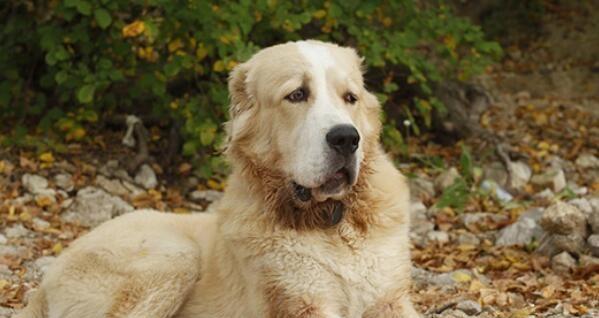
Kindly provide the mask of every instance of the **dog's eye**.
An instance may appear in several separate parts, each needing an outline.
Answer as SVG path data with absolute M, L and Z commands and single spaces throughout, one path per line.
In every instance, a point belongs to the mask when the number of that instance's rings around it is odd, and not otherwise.
M 306 89 L 302 88 L 298 88 L 285 97 L 285 99 L 293 103 L 297 103 L 299 102 L 306 101 L 308 97 L 308 93 Z
M 348 92 L 343 95 L 343 97 L 344 101 L 350 104 L 354 104 L 356 103 L 358 99 L 356 95 L 350 92 Z

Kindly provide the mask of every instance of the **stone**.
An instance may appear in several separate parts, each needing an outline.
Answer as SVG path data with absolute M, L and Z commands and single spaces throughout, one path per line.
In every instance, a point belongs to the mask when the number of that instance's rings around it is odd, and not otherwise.
M 21 224 L 16 224 L 6 229 L 5 232 L 7 238 L 22 238 L 27 236 L 30 232 L 30 231 Z
M 551 233 L 566 235 L 573 233 L 586 237 L 586 216 L 574 206 L 564 202 L 559 201 L 546 208 L 539 222 L 545 230 Z
M 426 236 L 429 243 L 440 244 L 438 245 L 443 245 L 449 242 L 449 236 L 447 232 L 441 231 L 429 231 Z
M 122 184 L 131 194 L 134 197 L 146 193 L 144 192 L 146 191 L 130 182 L 124 180 L 123 179 Z
M 0 245 L 3 245 L 7 243 L 8 241 L 7 237 L 4 234 L 0 233 Z
M 576 260 L 567 252 L 563 252 L 557 255 L 556 255 L 552 258 L 551 263 L 552 268 L 555 272 L 562 273 L 568 273 L 576 267 Z
M 599 257 L 595 257 L 587 255 L 582 254 L 579 258 L 579 266 L 584 268 L 585 267 L 592 267 L 599 266 Z
M 457 239 L 458 244 L 465 245 L 469 245 L 478 246 L 480 243 L 480 239 L 475 235 L 471 233 L 467 232 L 463 233 L 460 233 Z
M 587 240 L 587 243 L 591 252 L 593 256 L 595 256 L 599 257 L 599 234 L 592 234 L 594 235 L 590 235 Z
M 579 209 L 587 218 L 592 214 L 593 210 L 593 208 L 588 200 L 584 198 L 577 198 L 569 201 L 567 203 Z
M 443 172 L 436 178 L 435 177 L 434 185 L 436 190 L 440 192 L 441 192 L 450 186 L 454 184 L 457 179 L 461 177 L 458 171 L 454 166 Z
M 466 228 L 472 230 L 485 230 L 490 227 L 494 227 L 495 224 L 503 223 L 507 222 L 510 218 L 506 215 L 493 213 L 479 212 L 474 213 L 464 213 L 459 216 L 459 222 Z
M 544 173 L 532 176 L 530 182 L 535 185 L 542 187 L 547 187 L 551 186 L 553 191 L 557 193 L 561 191 L 565 188 L 567 184 L 565 176 L 563 169 L 559 167 L 554 166 L 545 171 Z
M 481 305 L 477 302 L 472 300 L 465 300 L 458 303 L 455 308 L 467 314 L 468 315 L 475 315 L 479 314 L 482 310 L 482 309 Z
M 504 166 L 501 162 L 493 162 L 483 167 L 483 172 L 484 178 L 493 181 L 497 184 L 502 187 L 506 186 L 508 177 L 508 174 Z
M 526 163 L 519 161 L 515 162 L 509 162 L 508 166 L 508 170 L 510 174 L 509 183 L 509 187 L 513 189 L 521 190 L 530 180 L 532 175 L 532 171 L 530 167 Z
M 62 173 L 54 176 L 53 180 L 55 185 L 61 189 L 68 192 L 72 191 L 74 188 L 74 183 L 72 177 L 72 175 L 67 173 Z
M 154 171 L 149 165 L 145 164 L 140 167 L 140 168 L 134 179 L 136 183 L 137 183 L 143 187 L 148 190 L 154 188 L 158 185 L 158 181 L 156 175 Z
M 106 164 L 101 167 L 98 171 L 101 174 L 107 177 L 112 177 L 119 168 L 119 164 L 118 160 L 110 160 L 106 162 Z
M 542 239 L 545 234 L 545 232 L 542 227 L 538 224 L 538 220 L 543 216 L 543 209 L 539 208 L 533 208 L 520 215 L 517 221 L 499 231 L 498 236 L 495 242 L 496 246 L 511 246 L 516 245 L 523 246 L 527 245 L 536 240 L 538 241 Z
M 220 200 L 221 197 L 222 199 L 223 193 L 218 191 L 212 190 L 197 190 L 195 191 L 194 191 L 189 194 L 189 198 L 193 201 L 200 202 L 204 201 L 205 202 L 214 202 Z
M 40 218 L 36 217 L 32 219 L 32 221 L 34 228 L 39 229 L 47 229 L 50 227 L 50 223 Z
M 95 180 L 95 184 L 103 189 L 109 193 L 120 196 L 129 196 L 130 192 L 119 180 L 109 179 L 102 175 L 98 175 Z
M 473 275 L 471 271 L 465 269 L 461 269 L 451 272 L 438 274 L 416 267 L 412 267 L 412 278 L 415 284 L 420 287 L 428 285 L 445 286 L 450 286 L 454 285 L 458 283 L 465 282 L 471 280 Z M 484 276 L 481 276 L 481 281 L 484 281 Z
M 579 155 L 575 162 L 575 164 L 581 168 L 595 168 L 595 169 L 599 168 L 599 159 L 595 156 L 589 153 L 584 153 Z
M 8 318 L 13 317 L 13 315 L 17 312 L 12 308 L 2 306 L 0 306 L 0 318 Z
M 591 228 L 593 234 L 599 234 L 599 198 L 593 198 L 589 200 L 590 204 L 592 207 L 592 212 L 588 215 L 587 220 Z
M 37 194 L 44 193 L 48 188 L 48 180 L 42 176 L 31 174 L 24 174 L 21 179 L 22 184 L 25 189 L 29 192 L 33 194 Z
M 492 180 L 485 179 L 481 184 L 480 188 L 484 191 L 489 192 L 497 199 L 503 203 L 505 203 L 509 202 L 513 200 L 513 196 L 507 191 L 494 181 Z
M 436 196 L 436 192 L 433 183 L 429 180 L 422 177 L 416 177 L 411 179 L 410 177 L 409 182 L 411 197 L 413 201 L 418 200 L 427 201 L 432 199 Z
M 586 243 L 584 237 L 576 233 L 567 235 L 553 234 L 544 236 L 539 245 L 537 252 L 544 255 L 552 256 L 564 251 L 569 252 L 575 254 L 580 254 L 585 248 Z
M 534 199 L 544 201 L 551 201 L 555 196 L 554 192 L 551 189 L 547 188 L 533 195 L 533 197 Z
M 133 211 L 133 207 L 118 197 L 109 194 L 103 190 L 95 187 L 89 186 L 78 191 L 73 203 L 67 210 L 61 214 L 61 218 L 65 221 L 70 222 L 77 222 L 84 226 L 95 227 L 101 223 L 119 215 Z

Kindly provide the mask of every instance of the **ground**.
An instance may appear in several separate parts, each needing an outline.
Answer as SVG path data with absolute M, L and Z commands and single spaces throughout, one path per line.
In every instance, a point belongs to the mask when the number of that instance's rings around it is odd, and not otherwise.
M 599 123 L 598 49 L 596 12 L 582 18 L 586 28 L 549 30 L 543 37 L 525 48 L 509 47 L 504 61 L 477 81 L 490 92 L 491 102 L 480 118 L 481 127 L 501 138 L 508 159 L 495 156 L 495 145 L 476 137 L 453 145 L 437 145 L 426 135 L 409 137 L 407 154 L 395 159 L 401 171 L 409 177 L 412 188 L 412 249 L 414 286 L 413 299 L 426 317 L 598 317 L 599 303 Z M 177 162 L 172 173 L 163 172 L 164 167 L 149 164 L 131 175 L 122 167 L 135 152 L 119 143 L 124 132 L 101 132 L 89 142 L 69 145 L 68 152 L 36 154 L 15 149 L 0 150 L 0 317 L 9 317 L 13 311 L 22 307 L 29 293 L 39 282 L 44 270 L 69 243 L 101 222 L 138 208 L 149 207 L 176 213 L 201 213 L 210 202 L 218 199 L 225 184 L 219 180 L 201 180 L 193 176 L 191 166 L 185 162 Z

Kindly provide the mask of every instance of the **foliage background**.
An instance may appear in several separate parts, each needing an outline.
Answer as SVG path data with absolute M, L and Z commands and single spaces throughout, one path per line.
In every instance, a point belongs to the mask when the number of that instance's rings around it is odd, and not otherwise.
M 132 113 L 149 115 L 180 123 L 184 142 L 182 154 L 195 157 L 204 177 L 225 170 L 221 157 L 215 154 L 224 140 L 220 123 L 226 120 L 228 101 L 226 82 L 228 71 L 262 47 L 286 41 L 313 38 L 355 47 L 365 58 L 369 70 L 366 82 L 384 104 L 387 112 L 383 140 L 391 152 L 400 152 L 403 142 L 398 123 L 409 120 L 409 128 L 415 133 L 430 125 L 433 110 L 442 111 L 444 106 L 433 96 L 434 84 L 442 80 L 465 80 L 483 71 L 502 51 L 497 43 L 486 40 L 480 28 L 457 16 L 442 2 L 397 1 L 245 0 L 211 2 L 199 0 L 78 0 L 26 1 L 9 0 L 0 5 L 0 14 L 5 23 L 0 33 L 0 120 L 10 124 L 4 127 L 0 142 L 4 145 L 46 146 L 55 144 L 54 140 L 78 141 L 88 138 L 90 124 L 100 123 L 110 114 Z

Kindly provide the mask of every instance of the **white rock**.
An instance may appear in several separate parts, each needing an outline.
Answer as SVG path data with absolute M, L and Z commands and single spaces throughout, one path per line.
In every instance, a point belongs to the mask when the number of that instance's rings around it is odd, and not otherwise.
M 579 234 L 584 237 L 586 237 L 586 216 L 574 206 L 564 202 L 558 201 L 546 209 L 545 210 L 540 220 L 541 226 L 547 231 L 551 233 L 566 235 L 573 233 Z
M 118 197 L 109 194 L 101 189 L 93 187 L 87 187 L 78 191 L 77 195 L 72 205 L 60 217 L 67 222 L 77 222 L 85 226 L 94 227 L 105 221 L 122 214 L 133 211 L 133 207 Z
M 567 234 L 569 235 L 553 234 L 544 236 L 539 245 L 537 252 L 544 255 L 552 256 L 564 251 L 569 252 L 575 254 L 579 254 L 583 252 L 585 248 L 586 243 L 584 237 L 577 233 Z
M 531 178 L 531 183 L 532 183 L 538 186 L 545 187 L 551 186 L 554 192 L 558 193 L 564 189 L 567 185 L 567 184 L 564 172 L 562 168 L 555 165 L 547 169 L 548 170 L 541 174 L 535 175 Z
M 475 213 L 464 213 L 459 216 L 459 220 L 462 225 L 466 228 L 471 229 L 476 228 L 480 228 L 484 229 L 487 223 L 502 223 L 508 221 L 509 217 L 507 215 L 501 214 L 481 212 L 477 212 Z
M 133 197 L 140 195 L 146 193 L 144 192 L 146 191 L 130 182 L 126 181 L 122 181 L 122 185 L 130 192 Z
M 74 188 L 74 183 L 72 179 L 72 175 L 67 173 L 62 173 L 54 176 L 54 183 L 60 188 L 68 192 L 73 190 Z
M 530 180 L 532 175 L 532 171 L 528 165 L 520 161 L 515 162 L 510 162 L 508 165 L 508 170 L 510 173 L 510 180 L 509 187 L 513 189 L 517 189 L 519 190 L 523 188 Z
M 118 160 L 110 160 L 106 162 L 106 164 L 101 167 L 98 171 L 101 174 L 107 177 L 112 177 L 119 168 L 119 164 Z
M 475 235 L 471 233 L 468 232 L 464 233 L 460 233 L 457 239 L 458 244 L 472 245 L 476 246 L 480 244 L 480 239 Z
M 575 162 L 576 165 L 582 168 L 599 168 L 599 159 L 595 156 L 589 153 L 584 153 L 580 155 L 579 155 Z
M 576 266 L 576 260 L 567 252 L 562 252 L 552 258 L 551 262 L 553 270 L 559 273 L 567 273 L 574 269 Z
M 427 233 L 427 239 L 429 243 L 435 243 L 441 245 L 443 245 L 449 242 L 449 236 L 447 232 L 441 231 L 431 231 Z
M 481 184 L 481 188 L 483 191 L 490 192 L 496 198 L 503 203 L 505 203 L 509 202 L 513 200 L 513 196 L 494 181 L 486 179 Z
M 494 162 L 484 166 L 483 171 L 484 178 L 493 181 L 497 184 L 501 186 L 505 186 L 508 178 L 508 174 L 504 166 L 501 162 Z
M 46 229 L 50 227 L 50 223 L 44 220 L 37 217 L 34 217 L 32 221 L 33 224 L 36 229 Z
M 140 167 L 140 168 L 134 179 L 136 183 L 140 184 L 142 186 L 146 189 L 151 189 L 155 188 L 158 184 L 158 181 L 155 173 L 149 165 L 145 164 Z
M 543 200 L 547 201 L 552 200 L 555 196 L 554 192 L 550 189 L 546 188 L 546 189 L 533 195 L 533 198 L 539 200 Z
M 190 199 L 197 202 L 200 201 L 214 202 L 219 200 L 223 195 L 223 193 L 218 191 L 212 190 L 198 190 L 191 192 L 189 195 Z
M 122 196 L 126 196 L 130 194 L 129 190 L 118 180 L 108 179 L 102 175 L 98 175 L 95 180 L 95 184 L 111 194 Z
M 460 302 L 456 305 L 456 309 L 457 309 L 471 316 L 479 314 L 482 310 L 482 309 L 481 305 L 477 302 L 472 300 L 465 300 Z
M 29 192 L 33 194 L 40 194 L 45 193 L 48 188 L 48 180 L 42 176 L 30 174 L 24 174 L 21 179 L 22 184 L 25 189 Z
M 30 231 L 21 224 L 15 224 L 5 230 L 6 237 L 11 238 L 22 238 L 27 236 L 30 232 Z
M 582 254 L 579 258 L 579 265 L 582 267 L 588 267 L 595 266 L 599 266 L 599 257 L 595 257 Z
M 38 270 L 43 274 L 47 273 L 46 272 L 56 259 L 56 257 L 52 256 L 43 256 L 39 258 L 34 262 L 34 263 Z
M 592 255 L 599 257 L 599 234 L 593 234 L 588 237 L 587 242 L 588 245 L 590 250 L 591 250 Z
M 554 193 L 555 192 L 557 193 L 563 190 L 567 185 L 567 183 L 564 172 L 562 169 L 558 169 L 556 174 L 553 178 L 552 181 Z
M 8 241 L 7 237 L 3 234 L 0 233 L 0 245 L 3 245 L 7 243 Z
M 454 184 L 456 180 L 460 177 L 460 175 L 458 171 L 455 167 L 451 167 L 450 169 L 446 170 L 439 175 L 434 181 L 434 185 L 437 191 L 442 191 Z
M 495 244 L 498 246 L 507 246 L 518 245 L 523 246 L 528 244 L 535 240 L 540 241 L 545 234 L 545 233 L 541 226 L 538 224 L 538 220 L 543 216 L 543 210 L 539 208 L 534 208 L 523 213 L 516 222 L 502 229 L 499 233 Z
M 576 207 L 583 213 L 588 217 L 593 212 L 593 208 L 588 200 L 584 198 L 576 198 L 578 199 L 573 199 L 567 202 L 567 203 Z

